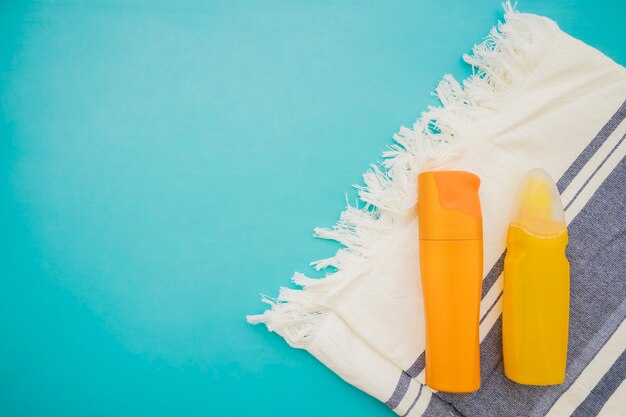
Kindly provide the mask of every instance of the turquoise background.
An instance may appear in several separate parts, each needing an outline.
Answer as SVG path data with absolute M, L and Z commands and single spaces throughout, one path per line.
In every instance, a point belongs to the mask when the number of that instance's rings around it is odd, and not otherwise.
M 274 295 L 295 270 L 311 273 L 307 262 L 332 255 L 337 246 L 311 237 L 313 226 L 332 226 L 345 204 L 345 195 L 355 198 L 350 187 L 389 144 L 400 125 L 409 125 L 433 99 L 429 94 L 445 71 L 462 78 L 470 72 L 459 58 L 501 18 L 500 1 L 393 2 L 321 1 L 42 1 L 0 1 L 0 416 L 7 416 L 293 416 L 392 416 L 385 406 L 342 381 L 305 352 L 292 349 L 279 337 L 245 323 L 244 315 L 263 311 L 258 293 Z M 623 30 L 624 7 L 613 1 L 522 1 L 521 10 L 550 16 L 566 31 L 596 47 L 620 63 L 626 63 Z

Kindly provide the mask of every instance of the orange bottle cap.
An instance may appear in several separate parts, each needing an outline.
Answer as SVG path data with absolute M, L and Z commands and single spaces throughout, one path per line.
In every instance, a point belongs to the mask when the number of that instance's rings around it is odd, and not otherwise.
M 431 171 L 418 174 L 418 203 L 419 231 L 420 239 L 427 240 L 451 240 L 482 239 L 482 217 L 478 191 L 480 180 L 477 175 L 463 171 Z

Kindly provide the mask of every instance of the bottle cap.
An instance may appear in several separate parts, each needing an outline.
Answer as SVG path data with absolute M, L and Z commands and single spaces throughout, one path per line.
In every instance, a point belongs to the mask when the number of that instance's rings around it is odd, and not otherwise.
M 559 192 L 554 182 L 548 173 L 544 169 L 536 168 L 528 172 L 523 179 L 517 192 L 515 203 L 513 209 L 511 221 L 511 225 L 515 225 L 533 234 L 544 236 L 554 236 L 559 234 L 566 230 L 565 216 Z
M 463 171 L 431 171 L 418 174 L 418 203 L 419 231 L 420 239 L 429 240 L 465 240 L 482 238 L 482 216 L 478 192 L 480 180 L 477 175 Z

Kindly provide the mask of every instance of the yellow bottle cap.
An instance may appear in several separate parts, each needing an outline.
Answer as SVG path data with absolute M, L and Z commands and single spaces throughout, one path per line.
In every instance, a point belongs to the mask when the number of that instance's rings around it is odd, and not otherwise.
M 528 172 L 523 179 L 518 190 L 513 210 L 511 221 L 511 225 L 515 225 L 533 234 L 547 237 L 550 236 L 555 236 L 566 230 L 565 217 L 560 195 L 554 182 L 548 173 L 544 169 L 536 168 Z

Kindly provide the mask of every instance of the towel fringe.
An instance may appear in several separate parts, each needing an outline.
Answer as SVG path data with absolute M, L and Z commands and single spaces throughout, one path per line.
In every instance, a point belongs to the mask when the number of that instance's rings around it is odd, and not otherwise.
M 291 280 L 303 289 L 281 288 L 276 300 L 263 295 L 263 301 L 271 306 L 263 314 L 246 316 L 250 324 L 265 323 L 268 329 L 281 335 L 292 347 L 305 348 L 309 346 L 325 313 L 331 309 L 331 300 L 354 280 L 359 278 L 377 254 L 386 248 L 400 225 L 405 224 L 414 214 L 417 198 L 417 173 L 440 165 L 472 144 L 460 142 L 459 138 L 471 125 L 489 118 L 512 96 L 540 61 L 543 48 L 537 48 L 536 44 L 548 44 L 557 25 L 548 19 L 528 14 L 520 14 L 508 0 L 503 6 L 505 22 L 497 24 L 483 42 L 473 47 L 471 55 L 464 55 L 464 61 L 472 66 L 474 72 L 461 84 L 448 74 L 444 76 L 434 93 L 441 103 L 441 107 L 430 106 L 413 125 L 411 129 L 403 127 L 394 136 L 394 144 L 382 154 L 383 160 L 380 166 L 374 165 L 363 176 L 365 186 L 356 186 L 362 207 L 348 205 L 333 229 L 315 228 L 315 237 L 337 241 L 344 246 L 332 257 L 311 263 L 318 270 L 334 267 L 336 272 L 329 272 L 324 278 L 314 279 L 297 272 Z

